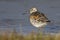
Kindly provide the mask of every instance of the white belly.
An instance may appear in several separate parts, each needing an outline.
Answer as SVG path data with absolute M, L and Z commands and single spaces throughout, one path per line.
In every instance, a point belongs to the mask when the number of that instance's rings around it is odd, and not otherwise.
M 36 27 L 43 27 L 47 25 L 47 23 L 45 22 L 38 22 L 35 20 L 30 19 L 31 24 Z

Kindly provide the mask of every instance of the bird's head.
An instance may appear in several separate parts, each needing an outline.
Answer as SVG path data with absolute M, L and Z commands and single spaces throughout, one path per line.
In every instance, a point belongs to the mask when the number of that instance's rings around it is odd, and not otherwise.
M 30 10 L 30 14 L 33 14 L 31 13 L 35 12 L 39 10 L 36 8 L 31 8 Z

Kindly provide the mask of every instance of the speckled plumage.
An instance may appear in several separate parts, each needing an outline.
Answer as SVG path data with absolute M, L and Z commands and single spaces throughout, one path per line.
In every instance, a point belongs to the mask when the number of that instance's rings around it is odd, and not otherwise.
M 50 22 L 46 16 L 44 14 L 37 11 L 36 12 L 32 12 L 30 15 L 30 21 L 33 26 L 38 27 L 42 27 L 46 25 L 47 25 L 48 22 Z M 33 11 L 32 9 L 31 11 Z

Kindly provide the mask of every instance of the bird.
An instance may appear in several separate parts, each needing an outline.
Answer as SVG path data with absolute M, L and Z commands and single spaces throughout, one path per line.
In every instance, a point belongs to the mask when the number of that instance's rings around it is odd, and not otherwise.
M 34 7 L 29 10 L 30 16 L 30 23 L 34 26 L 38 28 L 40 28 L 44 27 L 49 23 L 51 22 L 46 16 L 44 13 L 40 12 L 39 11 L 37 8 Z

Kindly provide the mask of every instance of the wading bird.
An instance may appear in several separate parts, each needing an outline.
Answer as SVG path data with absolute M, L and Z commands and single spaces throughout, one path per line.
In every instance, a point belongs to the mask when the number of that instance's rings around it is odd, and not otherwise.
M 31 8 L 30 11 L 30 23 L 34 26 L 38 28 L 40 31 L 41 29 L 41 28 L 46 26 L 46 25 L 52 21 L 48 20 L 48 18 L 41 12 L 39 12 L 37 8 Z

